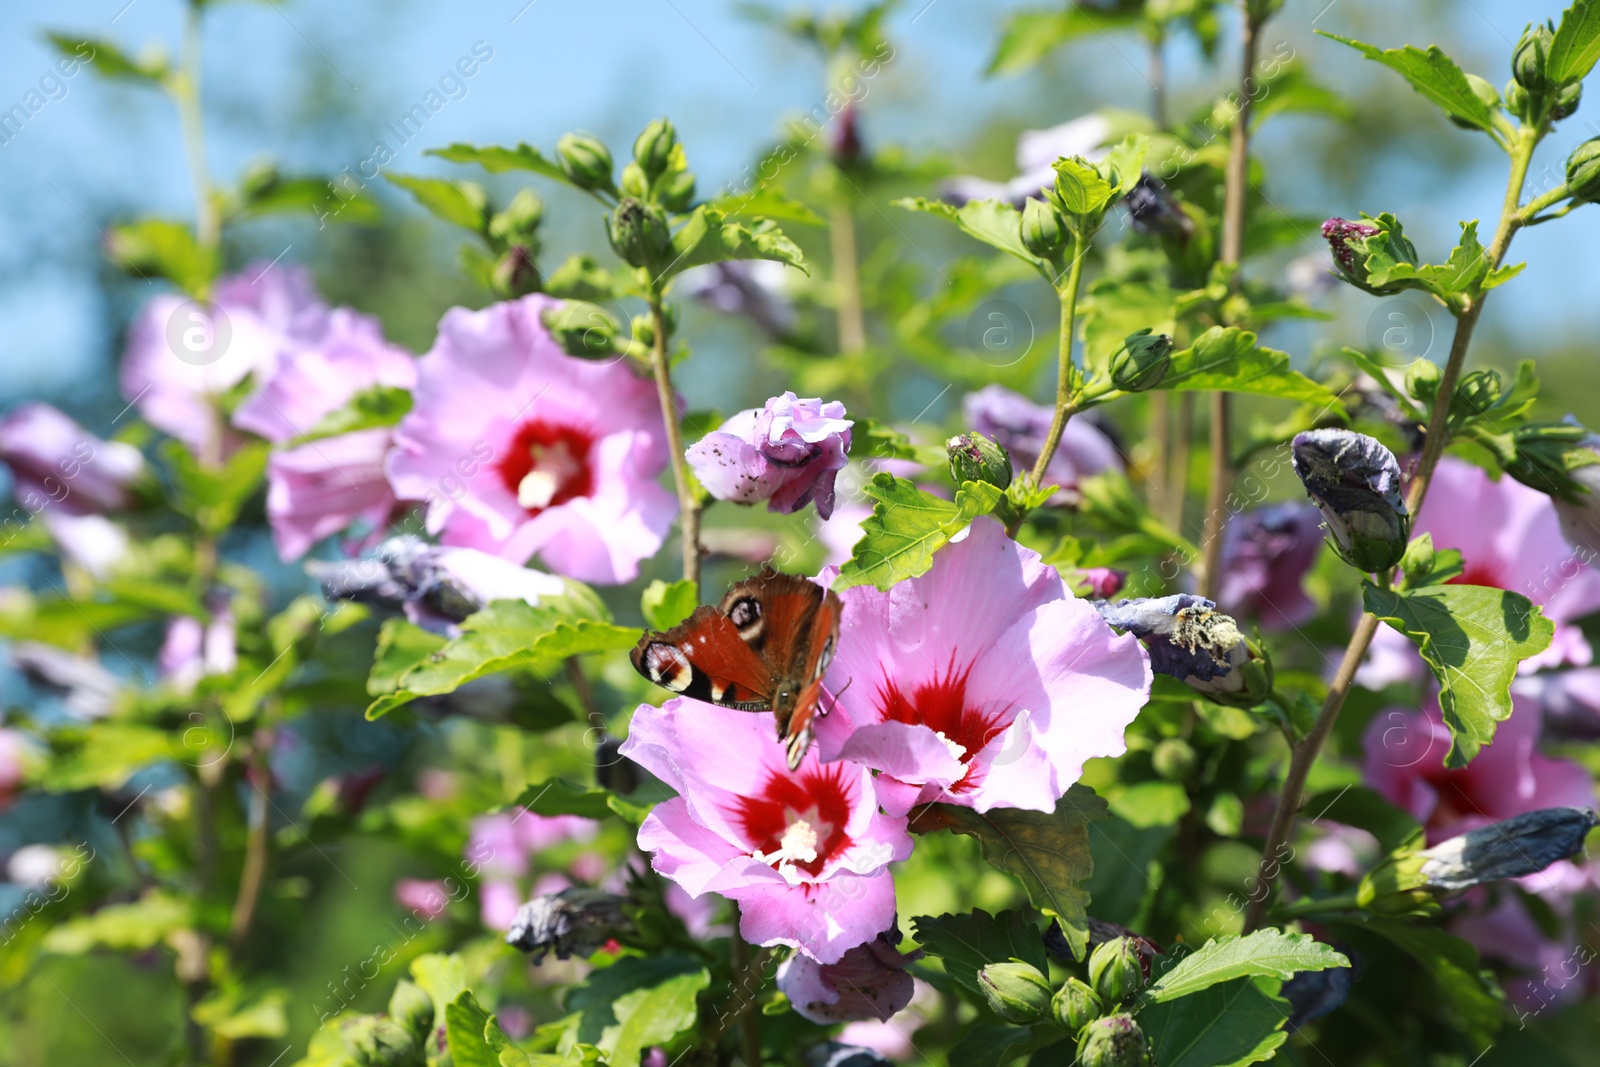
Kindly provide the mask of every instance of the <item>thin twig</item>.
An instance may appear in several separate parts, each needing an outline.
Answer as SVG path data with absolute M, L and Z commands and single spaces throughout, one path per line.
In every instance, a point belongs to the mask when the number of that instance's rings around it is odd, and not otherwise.
M 829 225 L 837 318 L 838 348 L 841 354 L 858 353 L 866 347 L 866 329 L 859 275 L 856 228 L 852 205 L 848 193 L 840 192 L 835 197 Z
M 1032 471 L 1032 483 L 1035 487 L 1042 486 L 1046 470 L 1057 449 L 1066 425 L 1074 413 L 1075 369 L 1072 360 L 1072 352 L 1076 304 L 1089 243 L 1087 237 L 1075 237 L 1071 248 L 1072 260 L 1066 285 L 1059 293 L 1060 311 L 1058 342 L 1058 375 L 1054 416 L 1044 444 Z
M 651 351 L 651 362 L 658 391 L 679 505 L 682 540 L 683 577 L 693 583 L 698 591 L 700 574 L 699 507 L 693 496 L 675 395 L 671 380 L 667 354 L 666 324 L 660 293 L 652 292 L 649 301 L 654 336 Z
M 251 927 L 264 883 L 267 867 L 269 838 L 268 799 L 267 790 L 270 786 L 270 771 L 267 758 L 271 745 L 271 730 L 258 730 L 252 741 L 255 751 L 247 781 L 251 791 L 248 813 L 248 837 L 239 888 L 230 921 L 230 950 L 236 955 L 242 947 Z

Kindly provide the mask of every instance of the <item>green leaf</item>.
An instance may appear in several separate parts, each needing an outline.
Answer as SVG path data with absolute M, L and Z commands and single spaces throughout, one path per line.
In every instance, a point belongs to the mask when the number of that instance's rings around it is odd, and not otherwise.
M 322 221 L 348 223 L 373 223 L 381 217 L 381 210 L 376 200 L 363 192 L 321 177 L 280 175 L 273 168 L 248 177 L 243 180 L 236 210 L 240 216 L 259 217 L 276 214 L 302 212 L 310 214 Z
M 214 993 L 194 1006 L 190 1013 L 193 1020 L 217 1036 L 230 1040 L 258 1037 L 278 1038 L 286 1034 L 288 1029 L 286 1008 L 289 992 L 285 989 L 273 989 L 254 997 L 248 996 L 243 989 L 233 988 Z
M 749 218 L 764 217 L 780 221 L 801 223 L 818 226 L 825 225 L 825 220 L 808 206 L 768 184 L 764 184 L 750 191 L 730 194 L 713 201 L 711 206 L 729 216 Z
M 1452 735 L 1452 745 L 1444 763 L 1451 768 L 1464 767 L 1493 736 L 1497 725 L 1512 713 L 1510 689 L 1520 662 L 1545 650 L 1553 639 L 1554 625 L 1527 597 L 1503 589 L 1468 585 L 1445 585 L 1404 592 L 1383 589 L 1364 581 L 1362 598 L 1366 609 L 1412 640 L 1440 683 L 1439 700 L 1443 718 Z
M 1006 21 L 999 43 L 987 69 L 989 75 L 1012 75 L 1031 69 L 1045 57 L 1070 40 L 1136 24 L 1138 14 L 1131 12 L 1090 10 L 1072 3 L 1063 10 L 1030 10 L 1015 12 Z
M 186 752 L 164 731 L 152 726 L 115 720 L 92 723 L 51 760 L 37 784 L 47 792 L 71 792 L 91 788 L 119 789 L 137 771 L 155 762 L 186 756 L 193 757 L 194 752 Z M 196 738 L 205 731 L 197 729 Z
M 243 505 L 255 492 L 264 478 L 270 450 L 266 442 L 252 442 L 239 447 L 220 468 L 204 465 L 178 441 L 169 441 L 162 447 L 162 454 L 171 468 L 178 498 L 176 504 L 180 510 L 193 517 L 204 530 L 219 534 L 233 523 Z
M 599 820 L 614 815 L 636 826 L 641 824 L 650 808 L 628 802 L 609 790 L 594 786 L 584 786 L 558 777 L 548 781 L 527 786 L 509 808 L 522 808 L 541 816 L 575 815 Z
M 1043 973 L 1049 973 L 1049 964 L 1038 926 L 1020 911 L 1006 910 L 993 917 L 981 909 L 965 914 L 945 914 L 937 917 L 921 916 L 913 918 L 913 937 L 929 955 L 940 957 L 950 978 L 975 993 L 982 995 L 977 973 L 989 963 L 1019 960 L 1030 964 Z
M 515 669 L 553 671 L 560 660 L 570 656 L 626 649 L 637 643 L 642 631 L 587 617 L 574 616 L 569 606 L 556 603 L 531 606 L 521 601 L 496 601 L 463 621 L 460 635 L 405 671 L 398 680 L 396 691 L 379 697 L 367 709 L 367 717 L 375 719 L 422 696 L 446 694 L 479 677 Z
M 1211 327 L 1190 347 L 1173 354 L 1171 368 L 1156 388 L 1186 391 L 1229 391 L 1276 397 L 1320 406 L 1326 409 L 1341 410 L 1338 396 L 1326 387 L 1291 369 L 1288 353 L 1256 345 L 1257 334 L 1235 327 Z
M 993 247 L 1006 252 L 1031 265 L 1048 281 L 1054 282 L 1056 271 L 1049 261 L 1030 252 L 1021 240 L 1021 213 L 1011 204 L 995 200 L 972 200 L 958 208 L 945 202 L 917 197 L 894 200 L 892 206 L 933 215 L 954 223 L 966 234 Z
M 368 696 L 377 696 L 394 692 L 399 688 L 401 676 L 408 670 L 443 647 L 450 640 L 443 635 L 421 628 L 401 617 L 392 617 L 385 620 L 380 628 L 373 660 L 367 683 Z
M 195 920 L 193 903 L 162 890 L 150 890 L 140 900 L 131 903 L 107 905 L 90 914 L 69 919 L 51 930 L 42 941 L 44 951 L 65 955 L 79 955 L 96 948 L 104 948 L 116 951 L 145 951 L 161 943 L 169 935 L 192 926 Z
M 983 483 L 964 482 L 953 503 L 924 492 L 909 481 L 881 471 L 861 490 L 876 501 L 872 515 L 862 522 L 863 536 L 855 545 L 852 557 L 841 566 L 839 578 L 832 587 L 837 591 L 869 583 L 884 591 L 903 579 L 919 576 L 931 568 L 935 551 L 976 518 L 991 512 L 1003 497 L 1001 490 Z
M 1239 978 L 1176 1000 L 1149 1004 L 1138 1012 L 1137 1021 L 1148 1037 L 1157 1062 L 1163 1067 L 1240 1067 L 1270 1059 L 1289 1036 L 1282 1031 L 1292 1008 L 1286 1000 L 1266 992 L 1250 978 Z
M 684 579 L 669 583 L 656 578 L 647 586 L 641 596 L 641 608 L 648 626 L 655 630 L 666 630 L 685 620 L 698 605 L 698 587 L 694 581 Z
M 205 294 L 216 275 L 219 264 L 216 253 L 202 246 L 186 224 L 162 219 L 147 219 L 111 227 L 108 239 L 108 251 L 119 266 L 142 277 L 154 276 L 168 279 L 191 296 L 200 297 Z
M 1088 933 L 1086 908 L 1090 899 L 1084 886 L 1094 867 L 1089 848 L 1089 823 L 1106 815 L 1106 803 L 1087 788 L 1076 784 L 1058 803 L 1054 813 L 1000 807 L 984 813 L 953 805 L 936 805 L 912 824 L 914 829 L 940 828 L 977 837 L 988 863 L 1018 877 L 1034 906 L 1057 920 L 1076 958 L 1085 958 Z
M 999 1067 L 1016 1059 L 1034 1048 L 1034 1034 L 1027 1028 L 992 1024 L 981 1024 L 976 1026 L 951 1048 L 947 1062 L 962 1067 Z
M 1355 49 L 1367 57 L 1401 74 L 1416 90 L 1439 106 L 1450 116 L 1492 133 L 1494 129 L 1494 114 L 1490 107 L 1476 96 L 1460 67 L 1435 45 L 1423 50 L 1409 45 L 1399 49 L 1383 50 L 1372 45 L 1319 30 L 1321 34 Z
M 1148 780 L 1130 785 L 1105 790 L 1105 798 L 1112 813 L 1139 829 L 1173 825 L 1189 811 L 1191 804 L 1184 786 L 1179 783 L 1160 780 Z
M 1308 934 L 1288 933 L 1276 928 L 1267 928 L 1242 937 L 1228 936 L 1207 941 L 1205 945 L 1186 956 L 1152 983 L 1143 996 L 1153 1003 L 1174 1000 L 1240 977 L 1273 977 L 1286 980 L 1298 972 L 1350 966 L 1349 960 L 1329 945 L 1317 941 Z
M 1461 237 L 1444 265 L 1412 263 L 1394 259 L 1393 246 L 1383 242 L 1382 235 L 1361 239 L 1361 248 L 1367 251 L 1367 285 L 1396 292 L 1401 289 L 1418 289 L 1435 295 L 1453 309 L 1459 309 L 1461 301 L 1484 289 L 1495 287 L 1516 276 L 1526 264 L 1492 270 L 1491 258 L 1477 237 L 1476 220 L 1461 223 Z
M 1414 959 L 1430 977 L 1435 985 L 1446 1013 L 1465 1034 L 1476 1050 L 1481 1052 L 1493 1042 L 1503 1020 L 1502 993 L 1491 975 L 1483 968 L 1477 949 L 1469 943 L 1438 928 L 1398 920 L 1369 917 L 1352 925 L 1354 929 L 1370 931 L 1388 940 Z
M 384 174 L 388 181 L 410 192 L 420 205 L 439 218 L 476 234 L 483 235 L 487 233 L 490 220 L 487 196 L 481 187 L 471 182 L 464 183 L 443 179 L 390 174 Z
M 526 170 L 563 182 L 569 181 L 557 162 L 543 156 L 538 149 L 525 143 L 519 143 L 513 148 L 497 146 L 479 146 L 458 142 L 443 148 L 428 149 L 422 154 L 434 156 L 459 164 L 477 164 L 493 174 L 513 170 Z
M 171 69 L 166 57 L 155 50 L 135 59 L 107 40 L 50 32 L 47 37 L 66 58 L 87 63 L 101 76 L 114 79 L 131 79 L 159 85 L 170 75 Z
M 490 1018 L 470 990 L 464 990 L 445 1007 L 446 1034 L 454 1067 L 499 1067 L 499 1058 L 490 1048 L 484 1036 Z
M 1582 80 L 1590 73 L 1600 55 L 1600 0 L 1576 0 L 1565 12 L 1553 38 L 1546 64 L 1546 71 L 1550 78 L 1560 84 L 1571 84 Z
M 853 423 L 850 456 L 871 467 L 875 461 L 894 459 L 912 461 L 928 467 L 941 468 L 947 464 L 947 452 L 942 446 L 914 444 L 908 435 L 890 426 L 865 418 L 856 418 Z
M 376 385 L 359 391 L 343 406 L 327 414 L 301 436 L 290 442 L 290 446 L 358 431 L 396 426 L 411 410 L 413 399 L 411 392 L 405 388 Z
M 701 968 L 691 973 L 675 976 L 651 988 L 632 991 L 616 999 L 613 1008 L 619 1026 L 608 1029 L 599 1044 L 612 1064 L 631 1064 L 639 1062 L 643 1053 L 651 1046 L 668 1046 L 680 1035 L 694 1028 L 698 1019 L 697 997 L 710 984 L 710 974 Z
M 704 204 L 696 209 L 682 228 L 673 235 L 671 253 L 674 257 L 660 277 L 664 280 L 696 266 L 723 261 L 760 259 L 781 262 L 810 274 L 800 249 L 768 220 L 749 225 L 725 221 L 723 213 Z

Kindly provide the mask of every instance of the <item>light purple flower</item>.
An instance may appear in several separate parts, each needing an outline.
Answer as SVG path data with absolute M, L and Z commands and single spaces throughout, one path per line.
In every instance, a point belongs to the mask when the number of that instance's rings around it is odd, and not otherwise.
M 228 673 L 237 666 L 236 633 L 234 618 L 230 610 L 225 606 L 215 612 L 209 624 L 190 616 L 174 617 L 169 621 L 164 641 L 156 659 L 161 680 L 180 693 L 192 691 L 204 677 Z
M 790 390 L 768 400 L 764 408 L 743 410 L 686 450 L 686 456 L 697 477 L 714 498 L 748 505 L 766 501 L 770 512 L 791 514 L 814 500 L 818 515 L 825 520 L 832 514 L 836 473 L 846 465 L 853 421 L 846 419 L 844 405 L 837 401 L 823 402 L 818 398 L 800 399 Z
M 44 508 L 59 509 L 71 515 L 95 514 L 127 507 L 131 501 L 130 487 L 144 475 L 146 465 L 139 450 L 127 444 L 104 441 L 49 404 L 34 402 L 16 408 L 0 422 L 0 459 L 13 471 L 12 497 L 35 513 Z
M 28 763 L 32 757 L 33 745 L 28 736 L 21 731 L 10 727 L 0 727 L 0 804 L 7 802 L 22 786 L 26 777 Z
M 424 880 L 409 878 L 403 878 L 396 881 L 393 888 L 395 900 L 403 907 L 431 921 L 443 914 L 449 899 L 445 882 L 438 880 Z
M 226 457 L 244 439 L 224 425 L 216 401 L 253 374 L 259 382 L 274 374 L 281 352 L 322 341 L 330 327 L 330 311 L 312 286 L 309 272 L 302 267 L 258 263 L 215 284 L 212 303 L 220 315 L 210 314 L 178 294 L 163 294 L 147 302 L 130 327 L 121 373 L 122 392 L 149 423 L 184 442 L 192 451 L 213 461 Z
M 886 865 L 909 856 L 912 845 L 904 819 L 880 815 L 872 775 L 865 767 L 844 762 L 822 767 L 811 749 L 795 773 L 789 773 L 784 749 L 768 718 L 676 697 L 659 708 L 643 705 L 636 711 L 621 752 L 668 784 L 679 796 L 657 805 L 639 830 L 638 847 L 652 854 L 652 867 L 696 897 L 711 891 L 741 904 L 740 936 L 757 945 L 790 945 L 820 963 L 836 963 L 851 949 L 875 938 L 895 922 L 894 885 Z
M 864 585 L 844 590 L 839 650 L 825 682 L 836 701 L 815 727 L 823 760 L 854 760 L 880 771 L 876 784 L 880 802 L 894 815 L 935 799 L 986 811 L 999 806 L 1052 811 L 1091 757 L 1120 755 L 1125 751 L 1124 732 L 1146 701 L 1152 677 L 1147 655 L 1134 636 L 1116 636 L 1088 601 L 1074 599 L 1058 573 L 1016 542 L 992 519 L 980 518 L 962 536 L 938 552 L 927 574 L 898 583 L 885 593 Z
M 576 816 L 544 816 L 523 810 L 480 816 L 472 821 L 465 857 L 488 873 L 518 879 L 528 873 L 530 862 L 536 854 L 566 841 L 589 841 L 597 834 L 599 826 L 595 820 Z
M 1041 452 L 1053 418 L 1053 411 L 999 385 L 991 385 L 966 396 L 963 402 L 963 418 L 973 430 L 995 439 L 1011 453 L 1015 474 L 1031 469 Z M 1116 445 L 1087 418 L 1080 416 L 1069 421 L 1045 474 L 1045 483 L 1061 485 L 1061 490 L 1049 499 L 1051 504 L 1074 504 L 1078 499 L 1077 487 L 1080 480 L 1109 471 L 1122 471 L 1123 463 Z
M 48 509 L 39 517 L 64 558 L 82 567 L 95 579 L 103 579 L 109 576 L 128 554 L 131 542 L 125 528 L 100 514 L 75 515 L 63 510 Z
M 1227 524 L 1222 553 L 1222 579 L 1217 601 L 1222 608 L 1236 617 L 1257 619 L 1266 630 L 1279 630 L 1304 624 L 1316 611 L 1316 606 L 1302 585 L 1322 546 L 1321 514 L 1313 504 L 1281 503 L 1258 508 L 1239 516 Z
M 781 262 L 765 260 L 735 260 L 703 265 L 685 272 L 678 278 L 678 287 L 686 294 L 701 300 L 725 314 L 745 316 L 773 339 L 783 339 L 793 327 L 795 314 L 793 302 L 783 291 L 788 267 Z
M 1097 114 L 1090 114 L 1044 130 L 1025 130 L 1019 135 L 1014 158 L 1019 175 L 1004 183 L 966 176 L 952 178 L 941 185 L 941 197 L 958 205 L 977 199 L 995 199 L 1010 202 L 1020 208 L 1029 196 L 1037 197 L 1055 182 L 1054 162 L 1061 157 L 1080 156 L 1093 162 L 1104 156 L 1104 147 L 1111 138 L 1111 126 L 1106 118 Z
M 433 348 L 421 361 L 415 407 L 398 428 L 387 471 L 398 497 L 427 504 L 427 528 L 449 544 L 482 549 L 521 563 L 537 553 L 551 570 L 588 582 L 621 583 L 635 578 L 639 562 L 658 551 L 676 513 L 674 498 L 655 481 L 669 459 L 656 389 L 625 366 L 571 358 L 561 351 L 540 321 L 541 312 L 555 303 L 537 294 L 474 311 L 458 308 L 446 312 Z
M 920 950 L 904 955 L 882 935 L 849 950 L 836 963 L 822 964 L 798 952 L 783 963 L 776 974 L 776 983 L 798 1015 L 821 1025 L 869 1019 L 887 1021 L 911 1002 L 915 981 L 905 968 L 924 955 Z

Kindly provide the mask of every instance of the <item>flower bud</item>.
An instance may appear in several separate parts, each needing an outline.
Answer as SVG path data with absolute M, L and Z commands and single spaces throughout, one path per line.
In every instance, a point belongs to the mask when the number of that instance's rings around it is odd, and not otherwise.
M 388 1014 L 393 1020 L 418 1037 L 426 1036 L 433 1028 L 435 1012 L 431 997 L 413 982 L 402 979 L 397 984 L 388 1004 Z
M 681 171 L 666 178 L 658 192 L 658 200 L 668 212 L 679 213 L 686 211 L 693 201 L 696 189 L 695 175 L 687 171 Z
M 1067 234 L 1055 209 L 1049 205 L 1035 198 L 1029 197 L 1024 206 L 1021 225 L 1021 236 L 1024 246 L 1035 255 L 1047 258 L 1054 256 L 1066 245 Z
M 1292 441 L 1293 468 L 1322 513 L 1333 545 L 1344 559 L 1359 570 L 1370 573 L 1390 570 L 1402 558 L 1409 540 L 1410 516 L 1400 491 L 1400 468 L 1393 454 L 1376 439 L 1343 429 L 1324 429 L 1299 433 Z
M 1514 115 L 1525 118 L 1528 114 L 1530 99 L 1529 92 L 1513 79 L 1506 84 L 1503 95 L 1505 106 Z
M 950 438 L 946 444 L 952 477 L 958 486 L 965 482 L 981 482 L 1004 490 L 1011 484 L 1013 475 L 1010 456 L 1006 449 L 996 441 L 974 431 Z
M 1335 217 L 1324 221 L 1321 234 L 1329 241 L 1338 275 L 1347 282 L 1375 295 L 1389 295 L 1408 286 L 1404 283 L 1394 283 L 1378 286 L 1370 284 L 1368 268 L 1369 251 L 1355 243 L 1371 241 L 1396 263 L 1418 263 L 1418 255 L 1414 246 L 1404 235 L 1402 226 L 1392 214 L 1384 213 L 1375 219 L 1349 220 Z
M 402 1067 L 419 1061 L 418 1038 L 397 1021 L 382 1016 L 362 1015 L 343 1019 L 340 1024 L 340 1035 L 348 1056 L 361 1067 Z
M 1419 853 L 1423 861 L 1419 872 L 1430 888 L 1458 891 L 1491 881 L 1521 877 L 1542 871 L 1559 860 L 1567 859 L 1582 849 L 1586 836 L 1596 824 L 1596 815 L 1591 809 L 1560 807 L 1532 811 L 1452 838 Z
M 537 291 L 540 285 L 539 272 L 526 247 L 519 245 L 512 245 L 496 260 L 492 273 L 492 285 L 496 292 L 504 296 L 513 297 Z
M 1564 119 L 1576 113 L 1581 102 L 1582 88 L 1582 83 L 1578 82 L 1564 87 L 1558 90 L 1551 112 L 1551 119 L 1556 120 Z
M 1233 618 L 1217 610 L 1213 601 L 1189 594 L 1177 594 L 1162 598 L 1125 599 L 1114 605 L 1101 600 L 1094 605 L 1108 624 L 1133 634 L 1146 646 L 1153 671 L 1175 677 L 1216 702 L 1242 707 L 1255 707 L 1271 692 L 1273 673 L 1270 659 L 1255 642 L 1244 637 Z
M 657 264 L 671 245 L 671 233 L 664 215 L 660 209 L 632 197 L 622 199 L 610 217 L 609 236 L 613 248 L 624 261 L 635 267 L 650 267 Z
M 1547 65 L 1554 32 L 1546 25 L 1531 24 L 1525 31 L 1514 51 L 1512 59 L 1512 68 L 1515 81 L 1531 94 L 1540 94 L 1549 92 L 1559 87 L 1548 75 Z
M 1042 1020 L 1051 1010 L 1052 990 L 1046 977 L 1036 968 L 1029 964 L 1013 960 L 1005 963 L 993 963 L 986 966 L 979 972 L 979 982 L 989 1006 L 1002 1020 L 1020 1025 L 1026 1025 Z
M 1098 1017 L 1103 1010 L 1103 1004 L 1092 988 L 1077 978 L 1071 977 L 1054 995 L 1051 1002 L 1052 1013 L 1059 1025 L 1074 1033 Z
M 1566 165 L 1566 181 L 1574 199 L 1580 201 L 1600 200 L 1600 138 L 1594 138 L 1580 144 L 1570 155 Z
M 600 359 L 610 358 L 617 352 L 620 326 L 610 312 L 598 305 L 576 300 L 566 300 L 555 306 L 546 308 L 541 314 L 541 322 L 565 354 L 581 358 Z
M 651 122 L 638 137 L 633 146 L 633 155 L 647 177 L 653 180 L 665 172 L 671 162 L 673 150 L 679 142 L 673 124 L 665 117 Z
M 1473 94 L 1492 111 L 1501 106 L 1501 96 L 1491 83 L 1478 75 L 1467 73 L 1466 77 Z M 1451 115 L 1450 121 L 1459 127 L 1464 129 L 1475 130 L 1479 128 L 1476 124 Z
M 624 898 L 595 889 L 573 887 L 557 893 L 537 897 L 520 906 L 506 937 L 506 943 L 528 954 L 535 965 L 539 964 L 547 953 L 553 951 L 558 959 L 590 955 L 612 939 L 632 932 L 632 924 L 623 911 Z
M 1082 1067 L 1146 1067 L 1151 1061 L 1147 1039 L 1133 1018 L 1125 1013 L 1095 1020 L 1088 1025 L 1080 1042 L 1076 1064 Z
M 1186 781 L 1193 773 L 1198 762 L 1198 757 L 1193 747 L 1186 741 L 1180 738 L 1167 738 L 1158 743 L 1152 753 L 1152 764 L 1157 774 L 1168 781 L 1181 782 Z
M 642 200 L 648 199 L 650 182 L 643 169 L 636 161 L 630 161 L 624 166 L 619 186 L 620 191 L 623 196 L 633 197 Z
M 1137 392 L 1153 388 L 1161 382 L 1171 365 L 1172 339 L 1166 334 L 1155 334 L 1148 328 L 1127 338 L 1123 347 L 1112 358 L 1110 372 L 1113 384 L 1124 392 Z
M 573 184 L 585 190 L 614 190 L 612 175 L 613 163 L 609 151 L 601 141 L 587 134 L 567 133 L 557 142 L 556 149 L 561 169 Z
M 507 206 L 491 218 L 489 230 L 490 235 L 511 244 L 529 245 L 533 243 L 543 215 L 544 206 L 541 199 L 532 188 L 524 188 L 515 195 Z
M 1099 945 L 1090 955 L 1088 966 L 1089 981 L 1099 996 L 1108 1004 L 1119 1005 L 1142 990 L 1145 980 L 1143 962 L 1139 944 L 1134 938 L 1118 937 Z

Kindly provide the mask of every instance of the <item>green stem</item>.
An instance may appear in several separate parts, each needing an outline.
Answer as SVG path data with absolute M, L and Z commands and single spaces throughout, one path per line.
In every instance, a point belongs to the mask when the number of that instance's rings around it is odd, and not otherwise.
M 837 317 L 838 347 L 841 354 L 858 353 L 866 347 L 866 332 L 864 310 L 859 275 L 856 224 L 848 193 L 840 192 L 835 197 L 830 219 L 830 237 Z
M 1302 802 L 1305 780 L 1335 724 L 1362 661 L 1380 622 L 1374 615 L 1363 615 L 1353 634 L 1310 734 L 1292 749 L 1290 765 L 1258 867 L 1256 891 L 1243 928 L 1247 934 L 1261 927 L 1270 906 L 1272 885 L 1281 867 L 1280 852 L 1288 840 Z M 1427 430 L 1423 451 L 1408 488 L 1406 503 L 1410 515 L 1419 514 L 1435 470 L 1449 442 L 1449 408 L 1487 293 L 1480 290 L 1469 298 L 1460 315 Z M 1537 129 L 1520 129 L 1512 145 L 1512 162 L 1502 215 L 1487 253 L 1491 269 L 1500 265 L 1517 230 L 1525 223 L 1519 205 L 1532 154 L 1540 134 Z
M 694 497 L 690 473 L 687 464 L 675 394 L 671 381 L 667 350 L 667 333 L 661 294 L 653 291 L 649 298 L 650 312 L 654 336 L 651 351 L 651 360 L 664 422 L 676 490 L 679 502 L 682 543 L 683 578 L 695 584 L 697 594 L 700 581 L 699 506 Z
M 201 96 L 201 33 L 202 9 L 200 4 L 191 2 L 187 9 L 179 72 L 173 90 L 179 112 L 184 148 L 197 205 L 197 240 L 203 248 L 214 253 L 220 245 L 221 220 L 206 162 Z
M 1072 359 L 1072 352 L 1076 309 L 1083 268 L 1089 245 L 1088 238 L 1075 236 L 1071 248 L 1072 259 L 1066 285 L 1059 290 L 1060 312 L 1058 343 L 1058 374 L 1054 417 L 1043 446 L 1031 474 L 1033 486 L 1042 486 L 1046 470 L 1057 449 L 1064 429 L 1076 409 L 1074 403 L 1077 386 L 1075 366 Z

